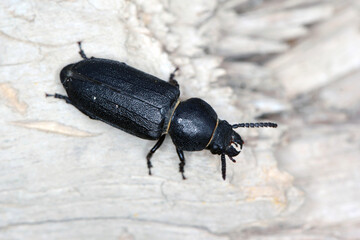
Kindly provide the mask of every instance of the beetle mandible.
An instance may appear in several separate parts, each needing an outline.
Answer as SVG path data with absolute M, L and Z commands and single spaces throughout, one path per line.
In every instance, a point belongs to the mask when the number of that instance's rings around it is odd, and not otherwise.
M 178 68 L 170 74 L 169 83 L 129 66 L 125 63 L 112 60 L 90 57 L 86 56 L 81 46 L 81 42 L 78 42 L 80 56 L 84 59 L 79 62 L 67 65 L 60 71 L 60 80 L 66 91 L 67 97 L 58 93 L 45 95 L 53 97 L 64 100 L 78 109 L 92 119 L 100 120 L 133 135 L 150 140 L 159 140 L 146 156 L 149 175 L 151 175 L 151 157 L 163 142 L 167 134 L 169 134 L 176 148 L 177 154 L 180 160 L 179 169 L 183 179 L 186 179 L 184 173 L 185 159 L 183 151 L 197 151 L 208 149 L 213 154 L 217 154 L 221 156 L 222 179 L 226 178 L 226 156 L 235 163 L 234 157 L 240 153 L 244 142 L 238 133 L 232 129 L 242 127 L 269 127 L 276 128 L 278 124 L 269 122 L 251 123 L 243 123 L 231 125 L 226 120 L 220 120 L 212 107 L 202 99 L 193 98 L 183 101 L 178 100 L 180 93 L 178 84 L 174 77 Z

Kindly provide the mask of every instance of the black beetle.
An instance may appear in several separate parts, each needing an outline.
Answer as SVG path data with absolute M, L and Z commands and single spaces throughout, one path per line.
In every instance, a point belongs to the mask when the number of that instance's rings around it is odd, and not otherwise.
M 180 92 L 178 83 L 174 78 L 176 70 L 170 74 L 169 83 L 129 66 L 124 63 L 111 60 L 91 57 L 87 58 L 79 41 L 80 54 L 83 60 L 77 63 L 68 65 L 61 70 L 60 78 L 68 96 L 58 94 L 46 95 L 61 99 L 74 106 L 92 119 L 100 120 L 126 132 L 144 139 L 158 140 L 154 146 L 147 155 L 147 165 L 151 176 L 151 157 L 164 141 L 166 134 L 170 134 L 180 160 L 179 170 L 185 180 L 184 172 L 185 160 L 183 151 L 199 151 L 207 148 L 213 154 L 221 155 L 222 173 L 222 179 L 226 179 L 226 169 L 225 154 L 234 162 L 233 158 L 239 154 L 244 143 L 240 136 L 232 129 L 240 127 L 277 127 L 276 123 L 267 122 L 263 123 L 243 123 L 231 125 L 226 120 L 220 120 L 212 107 L 202 99 L 196 98 L 191 98 L 185 101 L 179 101 Z

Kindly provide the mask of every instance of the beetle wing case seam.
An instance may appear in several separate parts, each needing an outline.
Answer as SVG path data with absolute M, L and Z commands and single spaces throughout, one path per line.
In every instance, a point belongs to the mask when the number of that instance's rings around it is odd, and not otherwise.
M 165 131 L 163 131 L 163 134 L 168 134 L 169 129 L 171 124 L 172 118 L 175 112 L 181 101 L 179 100 L 178 100 L 173 108 L 172 113 L 171 111 L 171 115 L 167 115 L 170 117 L 166 119 L 168 119 L 168 123 L 165 122 L 164 126 L 167 126 Z

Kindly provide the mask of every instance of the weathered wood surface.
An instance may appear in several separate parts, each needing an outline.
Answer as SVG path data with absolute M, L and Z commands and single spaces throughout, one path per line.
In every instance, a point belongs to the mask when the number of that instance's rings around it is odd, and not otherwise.
M 258 1 L 246 0 L 217 1 L 213 0 L 81 1 L 17 1 L 5 0 L 0 2 L 0 174 L 0 239 L 360 239 L 360 133 L 359 129 L 360 105 L 360 23 L 359 19 L 360 5 L 357 1 L 295 0 Z M 119 60 L 164 79 L 179 65 L 180 71 L 178 78 L 183 98 L 195 96 L 204 98 L 216 109 L 220 117 L 234 123 L 264 118 L 279 122 L 279 129 L 238 130 L 247 143 L 236 164 L 228 163 L 228 178 L 225 182 L 221 179 L 219 157 L 206 152 L 186 153 L 186 181 L 182 181 L 178 169 L 178 159 L 170 139 L 166 140 L 164 145 L 153 157 L 153 176 L 147 176 L 145 156 L 154 143 L 136 138 L 97 121 L 92 121 L 74 108 L 58 100 L 45 98 L 44 93 L 64 92 L 58 78 L 59 71 L 67 63 L 80 60 L 76 43 L 83 39 L 83 47 L 88 55 Z

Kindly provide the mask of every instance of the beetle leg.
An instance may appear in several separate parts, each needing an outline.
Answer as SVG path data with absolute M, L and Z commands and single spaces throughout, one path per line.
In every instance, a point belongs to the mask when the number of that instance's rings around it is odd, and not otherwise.
M 225 154 L 221 154 L 221 163 L 222 177 L 224 181 L 226 178 L 226 163 Z
M 176 73 L 179 69 L 179 67 L 175 67 L 177 68 L 170 74 L 169 81 L 169 83 L 177 87 L 178 88 L 179 88 L 179 84 L 178 83 L 174 78 Z
M 147 161 L 148 171 L 149 169 L 149 175 L 153 175 L 151 173 L 151 168 L 153 167 L 151 163 L 151 158 L 153 154 L 162 144 L 165 138 L 166 134 L 163 134 L 159 139 L 158 141 L 154 146 L 149 152 L 146 157 Z
M 52 97 L 65 100 L 67 102 L 65 103 L 71 104 L 72 104 L 72 103 L 68 97 L 57 93 L 53 94 L 51 94 L 45 93 L 45 96 L 48 97 Z
M 88 58 L 84 52 L 81 45 L 81 41 L 79 41 L 78 44 L 80 51 L 79 52 L 80 56 L 84 59 L 88 59 Z
M 185 159 L 183 151 L 177 148 L 176 149 L 177 153 L 180 160 L 179 168 L 179 172 L 181 172 L 183 180 L 187 179 L 186 178 L 184 175 L 184 173 Z

